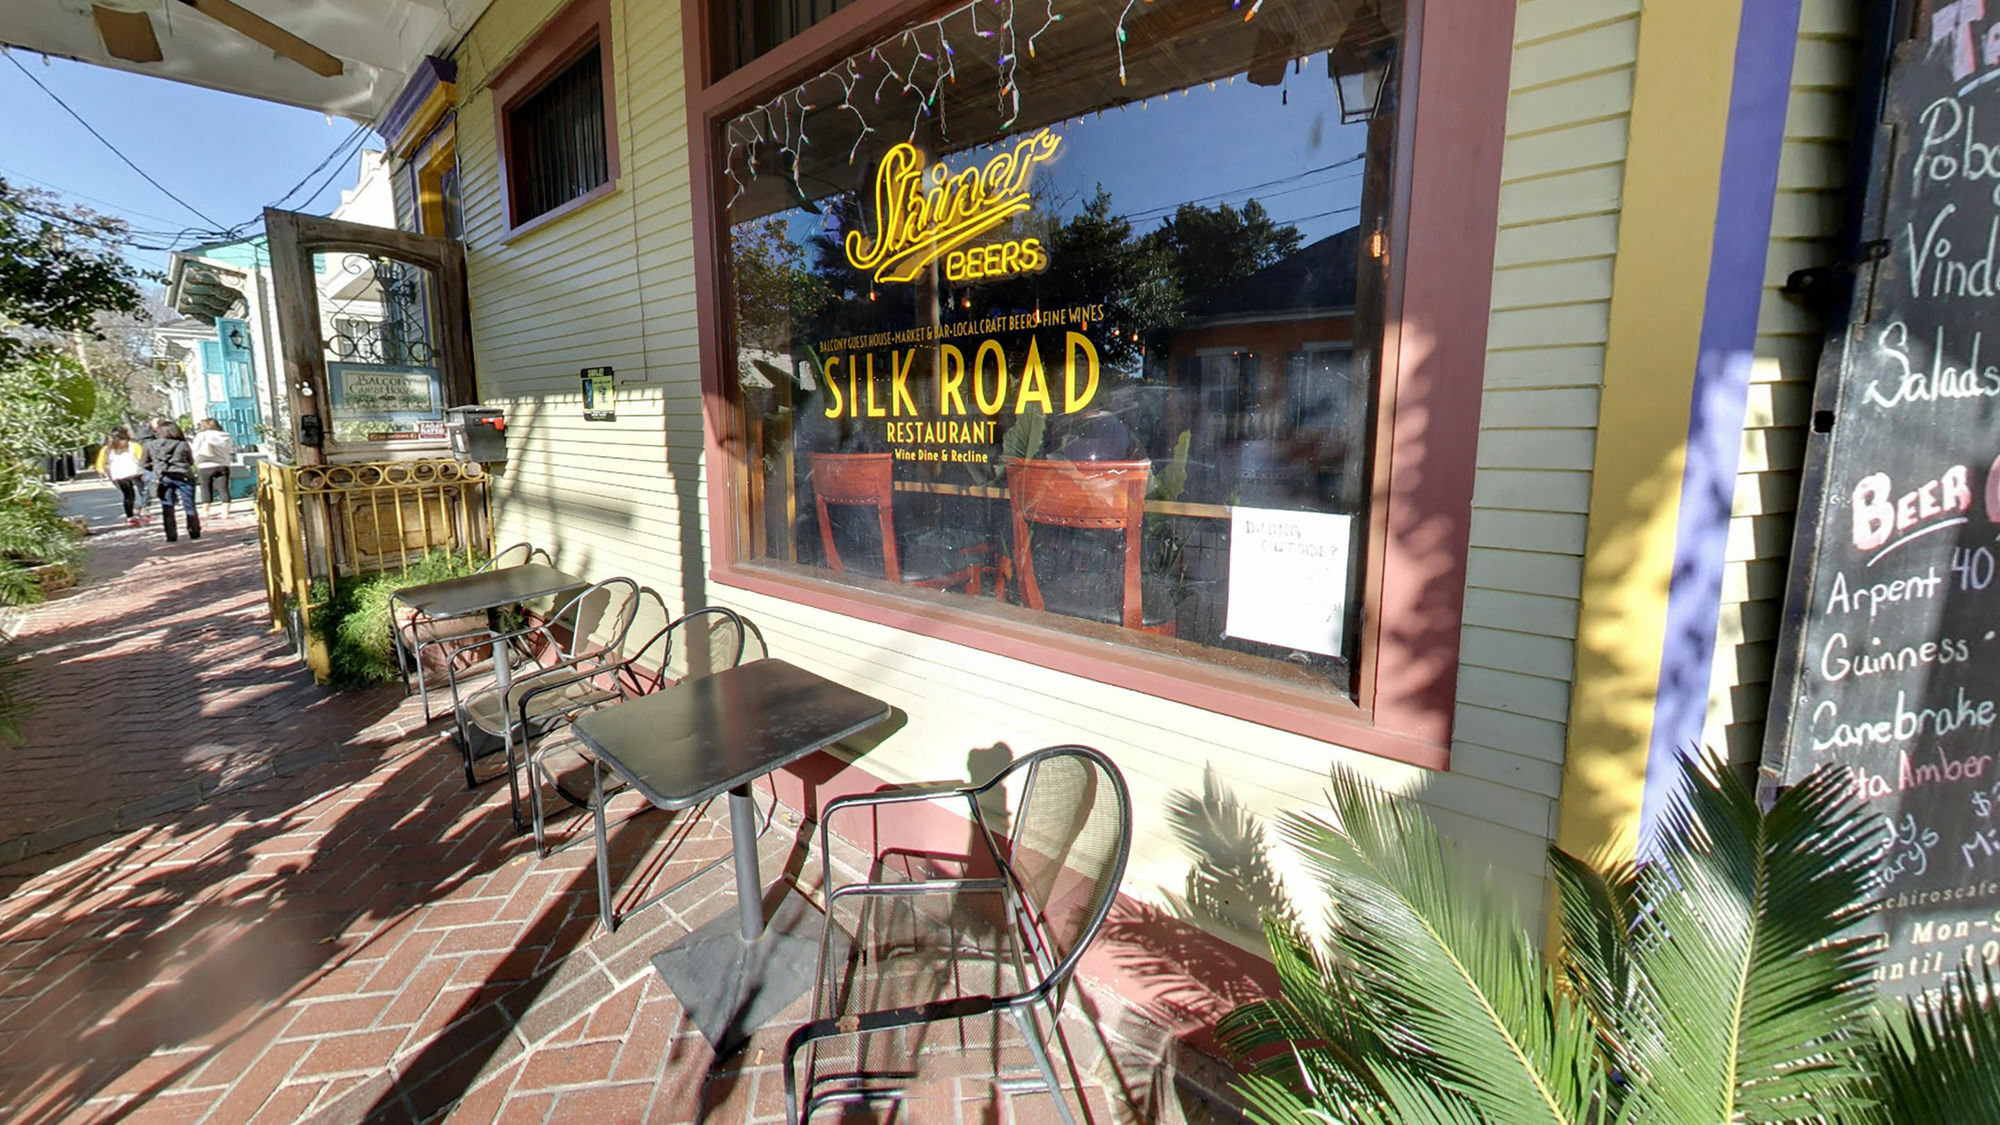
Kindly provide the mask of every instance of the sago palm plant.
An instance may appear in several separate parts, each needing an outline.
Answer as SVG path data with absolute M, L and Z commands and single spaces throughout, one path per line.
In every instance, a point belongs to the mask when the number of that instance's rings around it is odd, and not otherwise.
M 1732 772 L 1690 765 L 1656 861 L 1599 871 L 1557 850 L 1550 854 L 1560 906 L 1550 957 L 1488 883 L 1452 860 L 1449 846 L 1414 804 L 1336 772 L 1329 815 L 1289 815 L 1280 828 L 1329 892 L 1327 939 L 1320 945 L 1282 918 L 1265 922 L 1283 992 L 1234 1010 L 1221 1025 L 1223 1043 L 1247 1062 L 1239 1087 L 1255 1121 L 1416 1125 L 1723 1125 L 1736 1122 L 1841 1125 L 2000 1123 L 2000 1019 L 1991 972 L 1962 970 L 1941 1000 L 1927 1008 L 1877 1002 L 1875 940 L 1860 933 L 1874 906 L 1875 825 L 1848 802 L 1845 776 L 1825 770 L 1784 793 L 1767 812 Z

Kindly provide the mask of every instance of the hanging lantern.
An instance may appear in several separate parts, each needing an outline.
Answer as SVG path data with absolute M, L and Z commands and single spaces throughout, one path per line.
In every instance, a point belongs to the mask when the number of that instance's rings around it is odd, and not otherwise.
M 1337 45 L 1328 55 L 1329 74 L 1335 81 L 1343 124 L 1363 123 L 1372 119 L 1384 106 L 1394 55 L 1394 45 L 1386 43 L 1367 50 Z

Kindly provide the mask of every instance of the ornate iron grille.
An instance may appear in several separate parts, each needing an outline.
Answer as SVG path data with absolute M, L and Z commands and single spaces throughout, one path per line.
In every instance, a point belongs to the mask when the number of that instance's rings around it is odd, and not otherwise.
M 337 302 L 329 311 L 331 333 L 325 342 L 326 351 L 337 360 L 396 365 L 431 366 L 436 357 L 426 269 L 393 259 L 351 253 L 340 258 L 339 270 L 350 276 L 368 275 L 371 282 L 350 299 Z

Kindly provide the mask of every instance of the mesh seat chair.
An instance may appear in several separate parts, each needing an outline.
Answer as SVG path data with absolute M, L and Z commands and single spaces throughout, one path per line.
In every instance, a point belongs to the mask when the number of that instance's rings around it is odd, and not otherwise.
M 515 647 L 532 652 L 539 662 L 514 673 L 504 694 L 496 682 L 461 697 L 455 663 L 447 664 L 459 740 L 468 787 L 479 784 L 474 765 L 476 743 L 499 741 L 506 755 L 507 777 L 515 826 L 522 828 L 516 748 L 525 752 L 534 740 L 584 710 L 617 697 L 614 673 L 626 663 L 623 649 L 647 594 L 657 603 L 659 596 L 630 578 L 618 577 L 595 583 L 574 596 L 543 623 L 492 639 L 500 658 Z
M 734 667 L 742 662 L 750 630 L 738 614 L 723 607 L 703 607 L 672 620 L 641 641 L 626 646 L 624 656 L 595 670 L 581 669 L 561 677 L 538 671 L 535 685 L 520 693 L 517 720 L 525 727 L 545 697 L 575 690 L 569 681 L 581 676 L 603 684 L 610 692 L 568 712 L 570 718 L 596 706 L 616 703 Z M 592 796 L 605 790 L 588 748 L 575 738 L 545 738 L 527 752 L 530 810 L 537 855 L 548 855 L 545 840 L 544 784 L 570 805 L 602 819 L 601 802 Z M 647 606 L 657 607 L 657 620 L 667 617 L 663 598 L 650 588 L 641 589 L 642 618 Z
M 1008 489 L 1013 523 L 1013 563 L 1023 602 L 1030 607 L 1167 636 L 1175 635 L 1175 609 L 1171 587 L 1164 579 L 1143 573 L 1142 536 L 1150 462 L 1038 460 L 1006 459 Z M 1118 582 L 1109 580 L 1104 567 L 1092 564 L 1105 548 L 1087 539 L 1115 532 L 1123 559 Z M 1041 526 L 1062 529 L 1052 534 L 1036 532 Z M 1038 572 L 1037 553 L 1045 564 Z
M 813 1019 L 790 1034 L 784 1072 L 788 1120 L 799 1124 L 825 1106 L 901 1100 L 918 1076 L 913 1069 L 869 1070 L 871 1059 L 905 1065 L 919 1054 L 918 1037 L 926 1025 L 1005 1015 L 1024 1039 L 1036 1071 L 1023 1082 L 1002 1081 L 1005 1087 L 1046 1088 L 1064 1123 L 1073 1123 L 1040 1023 L 1046 1015 L 1053 1033 L 1074 968 L 1108 916 L 1126 866 L 1131 837 L 1130 797 L 1120 771 L 1103 753 L 1087 747 L 1065 744 L 1020 758 L 984 784 L 951 789 L 892 790 L 829 802 L 820 821 L 827 915 Z M 968 877 L 833 884 L 829 850 L 831 822 L 843 812 L 918 801 L 962 802 L 972 821 Z M 846 906 L 856 907 L 854 954 L 833 958 L 835 922 Z M 858 1039 L 851 1053 L 820 1048 L 843 1037 Z M 821 1053 L 840 1070 L 815 1075 Z M 870 1036 L 892 1036 L 886 1050 L 871 1050 Z M 1017 786 L 1009 819 L 1008 786 Z M 813 1055 L 801 1075 L 801 1054 Z
M 852 567 L 859 573 L 880 574 L 892 582 L 945 590 L 965 586 L 972 595 L 980 593 L 982 573 L 992 553 L 991 545 L 975 532 L 953 527 L 938 528 L 905 541 L 898 538 L 893 507 L 893 461 L 890 453 L 845 454 L 809 453 L 818 524 L 829 568 L 843 573 Z M 836 544 L 832 508 L 873 508 L 879 533 L 879 549 L 843 558 Z
M 392 644 L 402 679 L 405 697 L 409 694 L 411 677 L 414 673 L 426 721 L 433 718 L 429 705 L 428 688 L 422 656 L 428 649 L 445 648 L 452 650 L 449 659 L 475 652 L 482 646 L 464 644 L 467 637 L 486 634 L 487 622 L 484 613 L 440 618 L 424 614 L 400 602 L 400 594 L 392 594 L 390 601 L 390 624 Z M 503 548 L 473 571 L 479 573 L 540 561 L 548 564 L 553 560 L 547 551 L 523 542 Z

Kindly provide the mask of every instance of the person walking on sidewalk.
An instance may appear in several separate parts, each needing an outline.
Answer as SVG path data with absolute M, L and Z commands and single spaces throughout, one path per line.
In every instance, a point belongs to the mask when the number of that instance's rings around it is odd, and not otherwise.
M 219 496 L 223 503 L 225 515 L 233 514 L 230 490 L 230 463 L 233 452 L 232 440 L 216 418 L 203 419 L 191 441 L 193 460 L 202 487 L 204 508 L 212 515 Z
M 161 502 L 165 536 L 168 542 L 178 541 L 175 509 L 177 502 L 185 512 L 190 539 L 200 539 L 201 527 L 196 498 L 196 479 L 192 447 L 177 424 L 169 421 L 156 428 L 156 438 L 145 443 L 142 462 L 156 474 L 158 493 Z
M 141 503 L 144 471 L 141 464 L 142 449 L 132 440 L 129 430 L 122 426 L 111 430 L 98 454 L 96 468 L 120 490 L 126 525 L 135 526 L 140 524 L 139 512 Z

